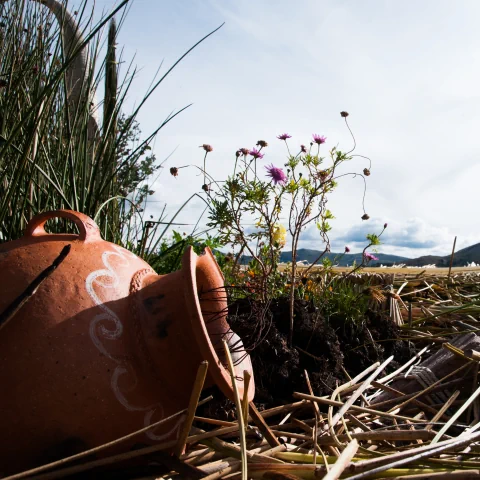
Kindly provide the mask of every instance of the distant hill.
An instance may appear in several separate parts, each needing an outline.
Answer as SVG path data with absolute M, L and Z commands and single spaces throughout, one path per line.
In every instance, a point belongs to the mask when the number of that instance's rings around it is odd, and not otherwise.
M 404 264 L 408 266 L 422 266 L 435 264 L 438 267 L 448 267 L 450 262 L 450 255 L 442 256 L 427 255 L 412 259 L 405 257 L 394 255 L 379 253 L 374 255 L 380 260 L 370 262 L 369 266 L 375 267 L 381 264 L 388 266 L 395 264 Z M 453 264 L 454 267 L 462 267 L 473 262 L 480 264 L 480 243 L 459 250 L 455 254 Z M 324 257 L 328 257 L 331 261 L 340 266 L 351 266 L 354 261 L 359 265 L 362 261 L 362 254 L 360 253 L 342 255 L 341 253 L 335 253 L 331 252 L 324 255 Z M 312 263 L 317 259 L 321 252 L 316 250 L 306 249 L 299 249 L 297 255 L 297 261 L 305 261 Z M 292 256 L 292 252 L 281 252 L 280 261 L 285 263 L 291 262 Z M 251 260 L 251 256 L 243 256 L 241 262 L 242 264 L 246 264 Z
M 480 262 L 480 243 L 478 243 L 455 252 L 453 263 L 453 267 L 462 267 L 472 262 L 479 264 Z M 434 264 L 438 267 L 448 267 L 450 263 L 450 254 L 445 256 L 423 256 L 403 262 L 408 266 L 421 266 L 430 264 Z
M 326 257 L 339 266 L 351 266 L 355 261 L 358 266 L 362 261 L 362 253 L 348 254 L 343 255 L 340 253 L 335 253 L 331 252 L 324 255 L 322 259 Z M 396 263 L 406 263 L 407 258 L 399 256 L 379 253 L 374 255 L 379 258 L 379 260 L 371 263 L 370 265 L 377 264 L 382 264 L 386 265 Z M 299 249 L 297 253 L 297 261 L 306 261 L 309 263 L 313 263 L 318 258 L 321 253 L 320 251 L 308 249 Z M 284 263 L 291 262 L 292 258 L 292 252 L 281 252 L 280 261 Z M 251 256 L 243 256 L 241 262 L 242 264 L 246 264 L 251 260 Z M 321 259 L 318 263 L 321 263 Z
M 340 266 L 351 266 L 355 261 L 358 266 L 362 261 L 362 253 L 357 253 L 353 254 L 351 253 L 343 255 L 339 253 L 335 253 L 331 252 L 326 254 L 322 258 L 326 257 Z M 297 260 L 306 260 L 307 262 L 312 263 L 317 259 L 321 252 L 315 250 L 303 249 L 299 249 L 297 253 Z M 390 263 L 405 263 L 406 257 L 380 253 L 374 255 L 379 258 L 378 262 L 383 264 Z M 288 252 L 282 252 L 280 258 L 281 262 L 291 262 L 292 258 L 292 251 Z

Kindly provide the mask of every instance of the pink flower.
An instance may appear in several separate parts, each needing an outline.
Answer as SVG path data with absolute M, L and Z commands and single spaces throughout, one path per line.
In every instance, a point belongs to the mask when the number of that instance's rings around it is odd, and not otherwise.
M 379 258 L 370 253 L 366 252 L 365 254 L 364 252 L 364 257 L 367 262 L 373 260 L 379 261 Z
M 326 142 L 326 137 L 318 134 L 312 134 L 314 142 L 320 145 Z
M 284 133 L 276 137 L 279 139 L 282 140 L 286 141 L 284 140 L 287 140 L 289 138 L 291 138 L 291 135 L 287 134 L 288 133 Z
M 306 147 L 304 146 L 306 145 L 302 145 L 300 146 L 301 150 L 302 153 L 306 153 L 307 151 Z
M 281 168 L 276 167 L 272 165 L 264 167 L 267 169 L 267 176 L 271 177 L 275 184 L 275 185 L 279 183 L 281 184 L 285 184 L 287 177 L 286 175 Z
M 241 148 L 239 151 L 245 156 L 249 154 L 249 150 L 246 148 Z
M 259 158 L 261 159 L 265 156 L 260 151 L 256 149 L 253 149 L 249 151 L 249 154 L 253 156 L 253 157 L 257 159 Z

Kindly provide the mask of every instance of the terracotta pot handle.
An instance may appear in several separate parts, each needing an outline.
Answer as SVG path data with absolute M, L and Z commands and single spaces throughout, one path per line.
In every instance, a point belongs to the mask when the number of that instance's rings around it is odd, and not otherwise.
M 75 211 L 67 210 L 56 210 L 47 212 L 37 215 L 31 219 L 26 228 L 24 236 L 32 236 L 36 237 L 45 235 L 49 235 L 44 228 L 46 221 L 53 218 L 65 218 L 73 221 L 79 230 L 79 240 L 86 242 L 101 239 L 100 232 L 98 226 L 91 218 L 84 214 Z

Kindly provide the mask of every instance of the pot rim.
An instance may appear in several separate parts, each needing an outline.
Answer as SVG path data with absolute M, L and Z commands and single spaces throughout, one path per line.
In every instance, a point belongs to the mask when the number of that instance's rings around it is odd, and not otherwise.
M 186 303 L 190 316 L 191 325 L 202 357 L 209 362 L 209 372 L 212 376 L 216 384 L 220 389 L 230 400 L 234 400 L 233 389 L 229 370 L 223 365 L 214 348 L 207 330 L 204 320 L 197 292 L 196 271 L 196 265 L 198 256 L 190 245 L 183 254 L 182 263 L 182 270 L 185 274 L 185 295 Z M 223 273 L 209 247 L 205 247 L 204 254 L 206 256 L 212 268 L 224 278 Z M 239 371 L 235 367 L 236 378 L 241 379 L 236 381 L 240 397 L 243 398 L 244 392 L 243 371 Z M 253 370 L 251 367 L 249 372 L 251 376 L 248 391 L 248 401 L 252 402 L 255 392 L 255 387 Z

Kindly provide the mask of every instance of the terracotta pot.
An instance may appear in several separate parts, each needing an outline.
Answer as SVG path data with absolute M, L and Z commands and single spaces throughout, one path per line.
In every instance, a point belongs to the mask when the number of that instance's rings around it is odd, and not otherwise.
M 232 350 L 243 350 L 240 339 L 230 331 L 226 318 L 227 306 L 222 274 L 210 250 L 198 257 L 190 247 L 184 253 L 181 270 L 160 277 L 141 259 L 121 247 L 102 240 L 97 226 L 89 217 L 77 212 L 63 210 L 38 215 L 30 221 L 23 238 L 0 245 L 0 312 L 4 311 L 59 254 L 65 245 L 71 244 L 71 252 L 55 271 L 43 282 L 36 293 L 0 331 L 0 473 L 11 473 L 102 444 L 144 427 L 187 407 L 199 364 L 206 359 L 209 363 L 206 386 L 217 385 L 226 396 L 233 399 L 230 375 L 221 362 L 222 339 L 227 336 Z M 177 438 L 184 419 L 180 417 L 160 428 L 139 436 L 121 447 L 122 451 L 137 443 L 148 444 Z M 57 217 L 69 218 L 77 225 L 80 235 L 49 234 L 44 231 L 45 221 Z M 254 394 L 253 374 L 249 356 L 238 351 L 236 371 L 238 388 L 243 396 L 243 371 L 248 370 L 252 376 L 247 397 L 252 401 Z

